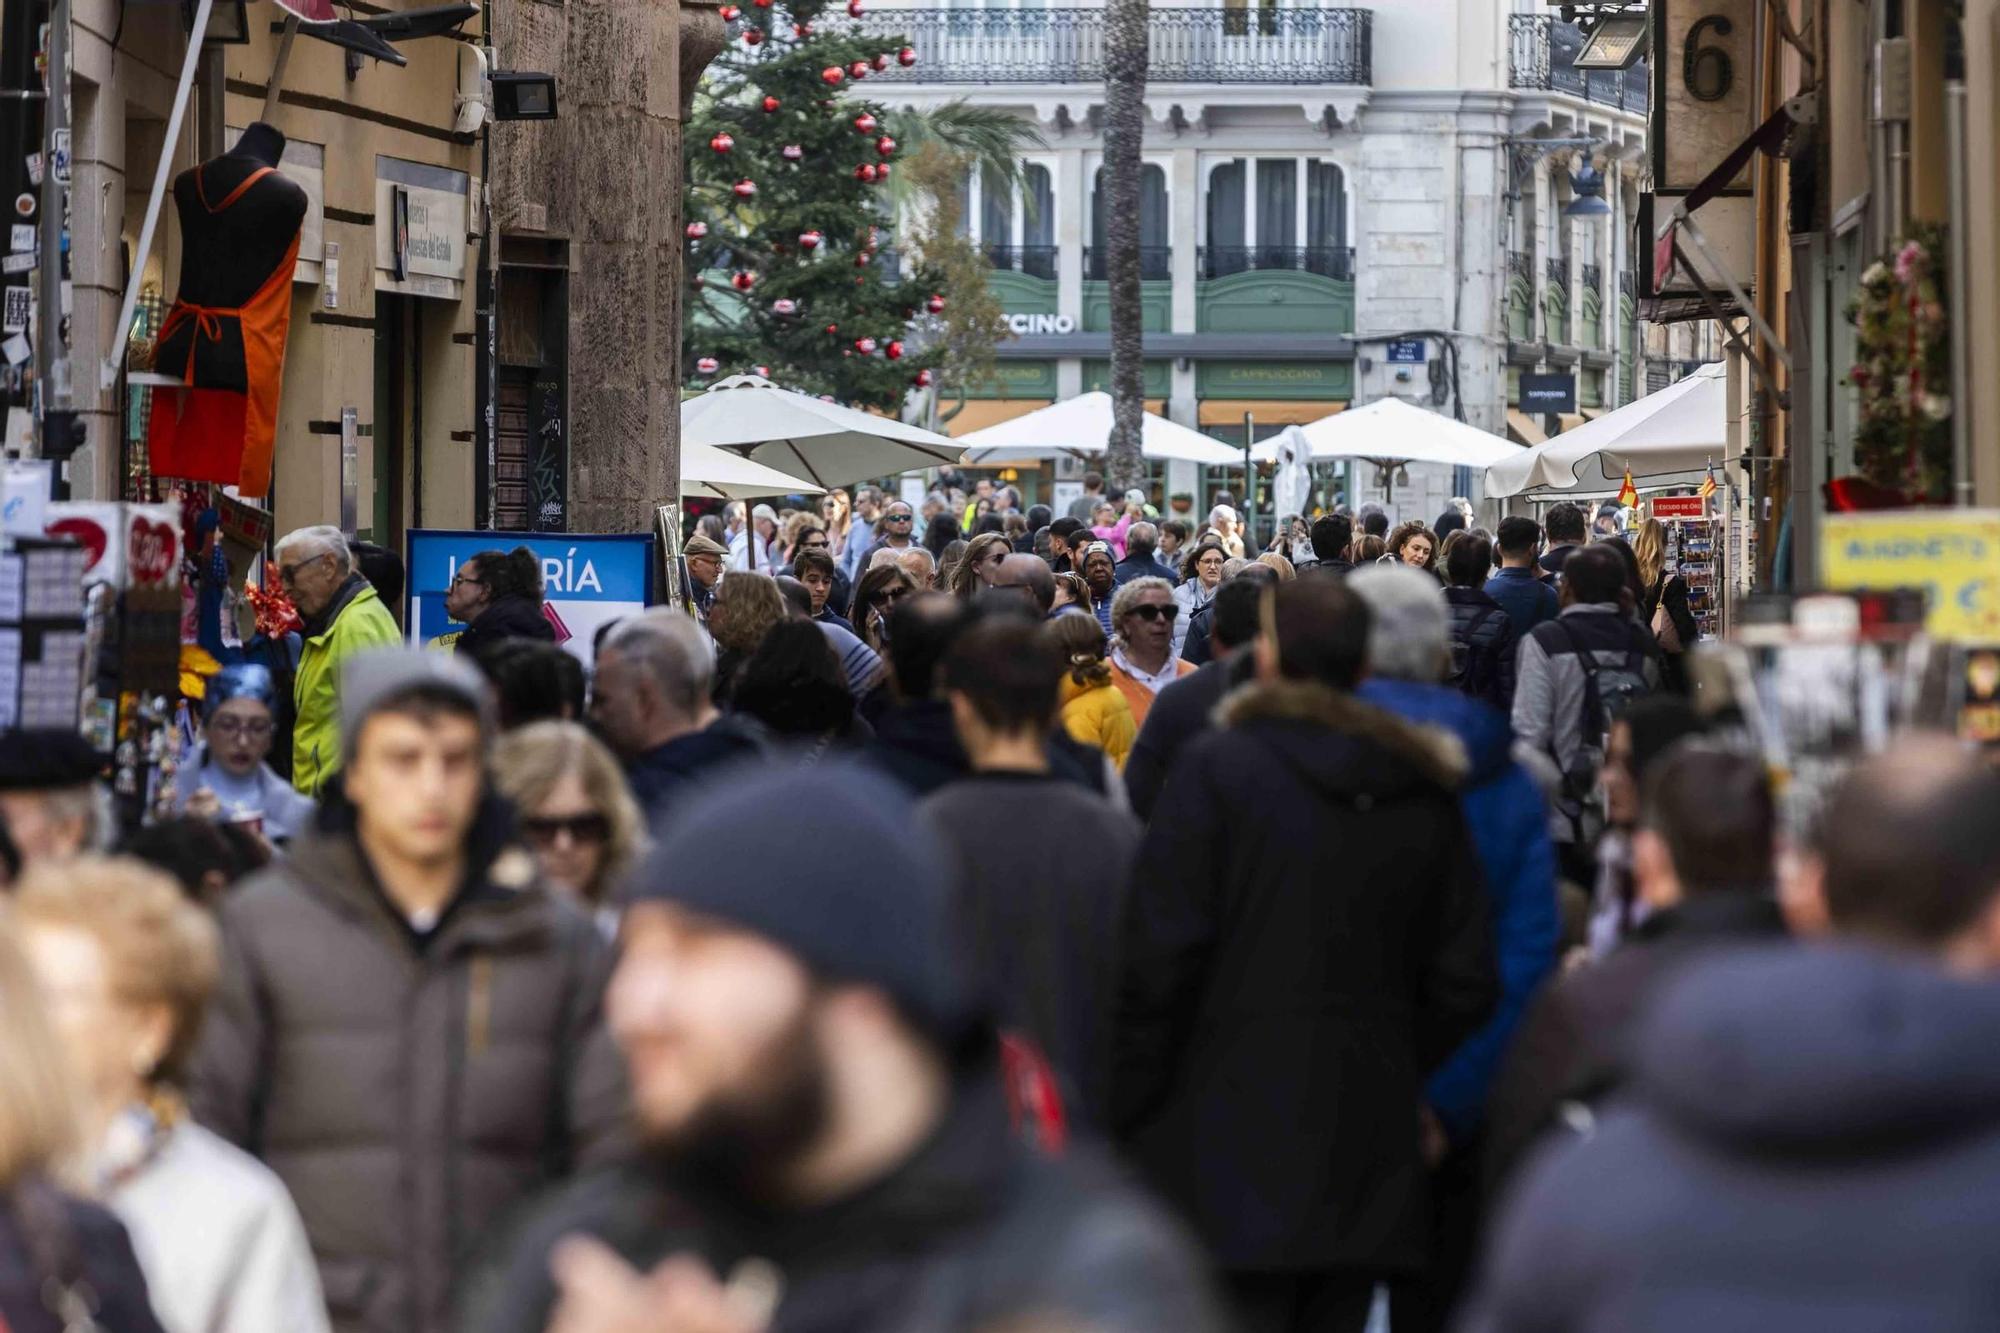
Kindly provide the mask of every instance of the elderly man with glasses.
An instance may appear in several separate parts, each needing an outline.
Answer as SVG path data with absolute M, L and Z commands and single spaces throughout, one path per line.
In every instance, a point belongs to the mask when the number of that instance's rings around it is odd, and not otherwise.
M 275 550 L 279 581 L 303 620 L 303 648 L 294 680 L 293 787 L 316 798 L 340 765 L 341 745 L 338 688 L 341 664 L 360 650 L 401 643 L 402 634 L 394 618 L 370 584 L 354 568 L 348 543 L 339 528 L 321 525 L 294 530 L 279 541 Z

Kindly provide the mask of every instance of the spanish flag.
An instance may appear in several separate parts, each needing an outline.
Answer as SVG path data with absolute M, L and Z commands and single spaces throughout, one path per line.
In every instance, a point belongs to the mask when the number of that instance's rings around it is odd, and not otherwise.
M 1617 498 L 1620 506 L 1626 508 L 1633 508 L 1637 506 L 1639 497 L 1628 465 L 1625 470 L 1622 486 Z
M 1718 488 L 1713 472 L 1712 458 L 1708 463 L 1704 479 L 1697 493 L 1705 500 L 1711 498 L 1716 492 Z

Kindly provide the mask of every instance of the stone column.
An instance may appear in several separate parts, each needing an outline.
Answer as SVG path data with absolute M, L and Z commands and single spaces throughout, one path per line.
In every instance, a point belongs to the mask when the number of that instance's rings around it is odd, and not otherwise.
M 678 423 L 684 252 L 681 241 L 681 145 L 684 119 L 701 72 L 724 45 L 724 22 L 708 0 L 658 5 L 632 0 L 573 0 L 568 6 L 522 5 L 495 8 L 495 38 L 501 67 L 559 71 L 559 120 L 494 128 L 495 228 L 502 236 L 538 232 L 569 241 L 570 526 L 577 531 L 648 531 L 656 504 L 677 498 L 680 454 Z

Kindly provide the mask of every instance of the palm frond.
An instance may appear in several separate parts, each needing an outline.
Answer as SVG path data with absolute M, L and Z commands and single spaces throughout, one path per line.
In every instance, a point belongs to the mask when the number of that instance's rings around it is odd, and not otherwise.
M 1022 177 L 1022 152 L 1045 146 L 1045 141 L 1034 123 L 1006 110 L 957 100 L 924 110 L 904 109 L 888 114 L 889 131 L 907 151 L 933 141 L 967 161 L 969 166 L 1017 191 Z

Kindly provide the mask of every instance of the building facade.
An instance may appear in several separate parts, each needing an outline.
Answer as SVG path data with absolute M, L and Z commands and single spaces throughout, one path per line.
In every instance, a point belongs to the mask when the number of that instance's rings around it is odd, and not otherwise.
M 1646 122 L 1647 69 L 1587 74 L 1572 64 L 1582 39 L 1545 6 L 1520 0 L 1384 0 L 1371 8 L 1225 5 L 1153 9 L 1141 225 L 1148 396 L 1153 409 L 1233 444 L 1384 396 L 1399 396 L 1528 443 L 1633 397 L 1690 350 L 1642 340 L 1634 298 L 1631 229 Z M 961 98 L 1031 117 L 1046 143 L 1029 157 L 1024 188 L 1010 193 L 990 179 L 968 181 L 965 214 L 1017 336 L 1002 346 L 994 384 L 977 389 L 946 427 L 958 434 L 1107 383 L 1109 326 L 1097 181 L 1102 155 L 1102 18 L 1095 8 L 875 8 L 863 22 L 908 36 L 919 58 L 883 96 L 922 107 Z M 1445 468 L 1404 483 L 1361 466 L 1348 498 L 1384 500 L 1427 517 L 1474 482 Z M 1522 374 L 1573 376 L 1575 407 L 1554 417 L 1520 410 Z M 1176 493 L 1231 484 L 1179 467 L 1165 481 Z M 1573 208 L 1579 183 L 1603 201 L 1593 212 Z

